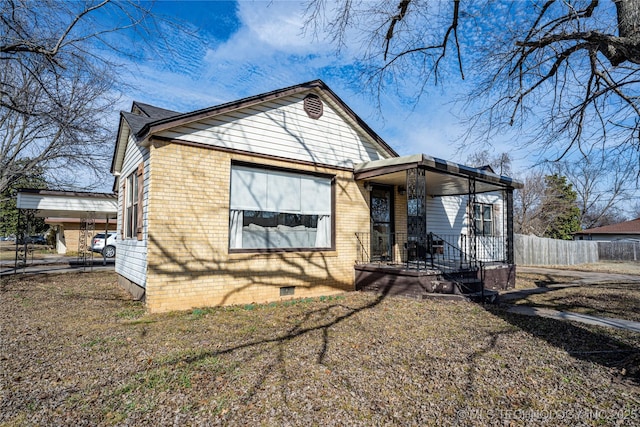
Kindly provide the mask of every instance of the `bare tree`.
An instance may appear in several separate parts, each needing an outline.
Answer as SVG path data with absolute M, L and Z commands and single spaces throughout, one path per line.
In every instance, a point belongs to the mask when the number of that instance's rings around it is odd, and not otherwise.
M 635 202 L 630 209 L 629 213 L 630 217 L 630 219 L 639 219 L 640 217 L 640 202 Z
M 475 141 L 489 141 L 507 128 L 518 134 L 520 143 L 537 146 L 548 159 L 557 160 L 570 153 L 587 153 L 596 147 L 637 159 L 640 140 L 640 0 L 598 0 L 511 2 L 495 2 L 490 0 L 437 2 L 406 0 L 372 2 L 344 0 L 329 8 L 323 0 L 310 0 L 307 26 L 319 34 L 325 30 L 337 44 L 359 37 L 363 39 L 362 54 L 357 63 L 361 64 L 365 76 L 364 85 L 379 96 L 390 86 L 404 96 L 419 98 L 427 85 L 455 75 L 470 80 L 475 88 L 467 97 L 470 118 L 468 126 Z M 636 161 L 633 166 L 637 173 L 639 167 Z
M 599 153 L 586 156 L 580 161 L 576 162 L 565 161 L 559 162 L 554 166 L 556 173 L 567 177 L 577 195 L 577 200 L 581 213 L 581 225 L 584 229 L 602 226 L 622 220 L 622 216 L 618 204 L 623 202 L 635 192 L 634 179 L 632 172 L 633 168 L 628 165 L 631 159 L 618 157 L 610 158 Z
M 128 53 L 117 37 L 124 32 L 137 31 L 143 33 L 139 40 L 146 41 L 154 23 L 147 4 L 134 1 L 90 0 L 79 2 L 70 2 L 54 0 L 7 0 L 0 3 L 0 193 L 13 182 L 37 169 L 44 169 L 49 182 L 60 185 L 86 182 L 85 170 L 76 174 L 77 166 L 87 167 L 98 177 L 105 178 L 113 130 L 110 121 L 118 88 L 122 88 L 116 56 Z
M 500 153 L 492 155 L 488 149 L 476 151 L 467 156 L 466 163 L 471 166 L 476 167 L 490 166 L 496 174 L 507 176 L 511 176 L 512 172 L 511 167 L 511 156 L 507 153 Z
M 522 234 L 531 235 L 542 236 L 546 230 L 546 226 L 541 219 L 540 214 L 543 200 L 545 196 L 545 174 L 540 170 L 533 170 L 522 179 L 524 187 L 514 192 L 514 221 L 515 231 Z
M 35 171 L 44 170 L 50 184 L 58 187 L 88 180 L 85 174 L 95 172 L 95 180 L 101 177 L 99 168 L 107 169 L 106 161 L 109 157 L 113 140 L 112 126 L 104 119 L 112 114 L 115 100 L 107 95 L 112 83 L 107 74 L 100 76 L 71 75 L 67 72 L 64 78 L 49 72 L 47 68 L 25 70 L 12 64 L 6 64 L 0 75 L 7 91 L 7 99 L 11 98 L 14 108 L 0 107 L 0 187 L 2 191 L 21 178 L 30 176 Z

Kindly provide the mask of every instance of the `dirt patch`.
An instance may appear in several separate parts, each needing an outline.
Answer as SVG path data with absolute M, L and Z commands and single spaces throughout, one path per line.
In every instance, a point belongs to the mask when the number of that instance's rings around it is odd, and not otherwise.
M 0 290 L 0 384 L 0 425 L 358 425 L 609 424 L 634 424 L 640 421 L 640 375 L 637 371 L 640 337 L 636 334 L 506 313 L 498 308 L 489 311 L 473 303 L 410 300 L 359 293 L 262 305 L 207 308 L 157 315 L 146 314 L 144 308 L 116 286 L 113 272 L 2 279 Z

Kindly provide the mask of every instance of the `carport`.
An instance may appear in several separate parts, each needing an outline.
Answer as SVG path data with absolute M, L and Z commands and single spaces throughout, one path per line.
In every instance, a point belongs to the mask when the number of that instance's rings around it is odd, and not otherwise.
M 88 239 L 96 232 L 96 219 L 104 220 L 106 233 L 108 229 L 109 221 L 117 220 L 117 194 L 111 193 L 76 192 L 39 189 L 20 189 L 17 194 L 17 207 L 19 211 L 18 237 L 16 241 L 16 251 L 15 264 L 16 272 L 19 267 L 26 265 L 30 250 L 26 237 L 30 234 L 34 218 L 44 218 L 51 217 L 80 219 L 80 234 L 78 242 L 78 262 L 87 265 L 93 265 L 93 253 L 87 243 Z M 56 246 L 61 244 L 61 233 L 59 229 L 56 235 Z

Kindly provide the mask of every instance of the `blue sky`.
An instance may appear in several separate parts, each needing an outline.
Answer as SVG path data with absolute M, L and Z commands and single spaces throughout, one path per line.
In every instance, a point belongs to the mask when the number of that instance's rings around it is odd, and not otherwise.
M 521 179 L 546 156 L 554 157 L 553 148 L 546 153 L 538 146 L 522 147 L 526 141 L 539 127 L 539 119 L 526 120 L 519 136 L 516 129 L 496 132 L 483 144 L 464 146 L 461 138 L 465 132 L 463 104 L 454 101 L 474 90 L 474 84 L 483 70 L 470 67 L 475 58 L 475 43 L 482 34 L 473 31 L 473 25 L 465 29 L 461 41 L 466 80 L 460 78 L 452 52 L 447 53 L 449 62 L 442 66 L 447 71 L 437 85 L 427 85 L 418 103 L 408 102 L 415 89 L 412 79 L 418 71 L 408 69 L 405 76 L 407 83 L 396 91 L 391 87 L 380 95 L 380 110 L 375 99 L 362 91 L 362 81 L 355 58 L 362 53 L 364 41 L 359 33 L 350 33 L 340 53 L 321 33 L 317 38 L 304 32 L 305 2 L 276 0 L 208 1 L 178 1 L 156 0 L 152 9 L 156 16 L 180 22 L 181 31 L 160 21 L 145 42 L 132 33 L 120 33 L 120 50 L 129 54 L 115 59 L 122 63 L 121 78 L 132 86 L 124 91 L 119 108 L 128 112 L 134 100 L 182 112 L 204 108 L 321 78 L 376 132 L 401 155 L 423 153 L 464 164 L 470 154 L 486 148 L 493 156 L 507 151 L 512 159 L 513 176 Z M 512 15 L 492 13 L 498 7 L 514 7 L 512 3 L 499 2 L 487 4 L 488 10 L 477 11 L 475 23 L 485 31 L 500 31 Z M 161 37 L 171 47 L 168 51 L 153 46 Z M 471 108 L 481 108 L 491 100 L 477 98 Z M 451 3 L 430 2 L 436 9 Z M 622 204 L 627 205 L 638 199 L 635 195 Z M 117 130 L 117 118 L 114 113 L 113 126 Z M 528 12 L 517 8 L 515 14 Z M 559 139 L 556 150 L 563 145 Z
M 322 79 L 384 139 L 402 155 L 421 153 L 456 161 L 464 161 L 468 153 L 457 152 L 458 139 L 464 130 L 459 122 L 457 106 L 451 103 L 453 96 L 467 84 L 456 77 L 449 86 L 430 87 L 416 106 L 392 93 L 383 93 L 380 111 L 372 98 L 360 92 L 359 75 L 353 60 L 360 46 L 358 41 L 348 45 L 338 55 L 334 46 L 321 37 L 315 38 L 303 32 L 304 3 L 292 1 L 157 1 L 153 13 L 182 21 L 187 35 L 163 26 L 162 36 L 166 37 L 174 50 L 164 55 L 153 52 L 135 52 L 138 59 L 129 64 L 135 71 L 131 81 L 135 88 L 124 95 L 121 109 L 128 110 L 134 100 L 184 112 L 206 107 L 316 79 Z M 499 152 L 513 149 L 507 142 L 495 140 L 489 149 Z M 526 153 L 512 151 L 516 165 L 523 163 Z M 141 45 L 133 43 L 134 52 Z

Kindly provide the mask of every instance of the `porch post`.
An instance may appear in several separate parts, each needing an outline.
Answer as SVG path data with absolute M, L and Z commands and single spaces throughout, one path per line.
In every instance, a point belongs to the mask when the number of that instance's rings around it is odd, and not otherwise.
M 507 261 L 510 265 L 515 263 L 514 236 L 513 209 L 513 189 L 509 188 L 505 190 L 506 200 L 506 240 L 507 249 L 506 251 Z
M 91 243 L 87 244 L 87 240 L 93 237 L 93 234 L 95 230 L 95 212 L 87 212 L 87 216 L 83 217 L 81 220 L 79 233 L 78 250 L 77 262 L 82 264 L 84 269 L 86 269 L 87 264 L 91 263 L 91 271 L 93 271 L 93 252 L 90 247 Z M 105 236 L 105 247 L 106 245 L 106 234 Z
M 35 218 L 36 210 L 19 208 L 18 211 L 18 220 L 16 234 L 16 243 L 14 267 L 14 273 L 17 273 L 19 267 L 22 267 L 24 273 L 30 254 L 33 259 L 33 253 L 30 249 L 28 240 Z
M 469 176 L 468 183 L 468 196 L 469 204 L 468 211 L 469 215 L 468 222 L 469 220 L 468 228 L 471 235 L 469 241 L 469 248 L 470 262 L 477 263 L 477 232 L 475 218 L 475 206 L 477 202 L 476 195 L 476 183 L 475 178 Z
M 426 250 L 426 235 L 427 231 L 426 214 L 426 193 L 425 170 L 418 167 L 406 171 L 406 189 L 407 211 L 407 223 L 406 260 L 409 261 L 412 257 L 419 261 L 419 255 Z

